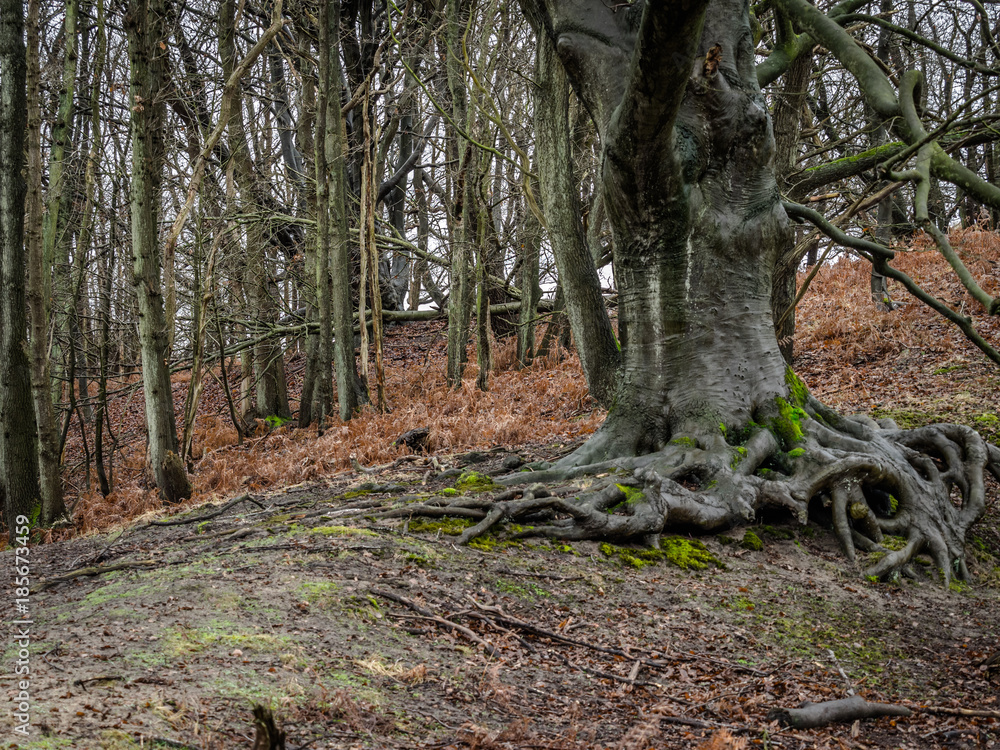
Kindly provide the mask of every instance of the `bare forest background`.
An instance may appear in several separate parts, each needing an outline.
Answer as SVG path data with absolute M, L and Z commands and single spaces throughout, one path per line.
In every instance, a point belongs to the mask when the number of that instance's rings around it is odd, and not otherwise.
M 58 535 L 116 524 L 162 505 L 316 479 L 348 468 L 394 461 L 412 449 L 393 441 L 409 430 L 426 428 L 425 449 L 455 451 L 530 443 L 571 446 L 604 419 L 574 361 L 563 287 L 552 255 L 535 160 L 536 35 L 516 4 L 499 0 L 312 3 L 69 0 L 66 4 L 32 0 L 24 8 L 26 53 L 25 286 L 32 402 L 4 411 L 2 421 L 37 431 L 42 520 Z M 926 392 L 953 389 L 967 366 L 994 382 L 996 328 L 975 290 L 995 290 L 1000 212 L 935 177 L 928 186 L 929 227 L 917 220 L 913 183 L 889 177 L 914 151 L 892 138 L 839 60 L 820 45 L 808 45 L 776 76 L 768 66 L 789 44 L 805 45 L 776 7 L 766 1 L 753 9 L 760 79 L 774 120 L 778 183 L 788 199 L 810 205 L 854 238 L 870 237 L 901 250 L 897 263 L 941 305 L 975 319 L 969 339 L 849 252 L 800 228 L 788 267 L 798 281 L 778 318 L 779 342 L 817 395 L 837 407 L 892 410 L 913 401 L 916 422 L 934 417 Z M 923 72 L 920 109 L 934 136 L 953 158 L 992 184 L 999 178 L 1000 13 L 994 5 L 886 1 L 835 8 L 835 17 L 894 81 L 908 68 Z M 589 113 L 571 95 L 567 125 L 581 233 L 599 270 L 606 305 L 617 305 L 611 239 L 597 177 L 601 148 Z M 930 387 L 887 378 L 920 353 L 940 355 L 946 370 Z M 998 426 L 987 388 L 963 414 L 943 414 L 995 436 Z M 924 231 L 951 232 L 955 257 L 941 256 Z

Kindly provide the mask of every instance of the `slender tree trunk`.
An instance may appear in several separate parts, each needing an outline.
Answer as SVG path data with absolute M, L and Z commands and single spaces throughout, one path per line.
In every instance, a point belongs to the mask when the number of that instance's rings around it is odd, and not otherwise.
M 358 377 L 355 356 L 350 283 L 352 268 L 347 222 L 346 182 L 344 146 L 346 139 L 341 111 L 340 18 L 340 4 L 334 0 L 324 0 L 320 30 L 323 40 L 320 44 L 320 55 L 317 154 L 317 189 L 326 191 L 318 199 L 318 215 L 328 223 L 326 246 L 319 251 L 317 262 L 317 290 L 324 286 L 329 301 L 320 311 L 320 349 L 327 348 L 319 357 L 321 377 L 329 378 L 330 343 L 333 338 L 333 357 L 341 420 L 348 421 L 368 397 Z
M 97 407 L 95 415 L 95 435 L 94 439 L 95 467 L 102 496 L 108 497 L 113 488 L 113 473 L 111 461 L 105 462 L 104 453 L 104 421 L 108 412 L 107 380 L 109 363 L 110 336 L 111 299 L 115 257 L 113 244 L 111 244 L 102 266 L 99 278 L 100 287 L 99 310 L 99 369 Z M 108 454 L 113 460 L 113 450 Z
M 520 231 L 519 251 L 520 259 L 520 276 L 519 285 L 521 293 L 521 307 L 519 313 L 517 356 L 520 368 L 530 366 L 534 356 L 535 336 L 535 319 L 538 302 L 541 296 L 541 289 L 539 283 L 539 254 L 542 228 L 534 212 L 527 209 L 524 213 L 523 226 Z M 536 181 L 535 192 L 538 192 Z
M 321 247 L 320 226 L 328 227 L 328 215 L 317 199 L 320 184 L 326 189 L 325 178 L 320 180 L 320 175 L 326 175 L 325 158 L 317 152 L 314 128 L 318 128 L 320 118 L 325 124 L 325 109 L 321 114 L 317 108 L 316 73 L 311 61 L 311 43 L 300 37 L 298 49 L 300 64 L 299 69 L 302 82 L 299 91 L 298 142 L 301 146 L 305 169 L 308 164 L 315 179 L 304 181 L 303 194 L 306 206 L 299 208 L 316 221 L 316 231 L 306 235 L 303 268 L 303 281 L 301 295 L 306 304 L 306 320 L 319 321 L 318 297 L 321 284 L 317 275 L 318 259 Z M 320 371 L 320 335 L 312 331 L 307 337 L 305 347 L 306 365 L 302 381 L 298 425 L 304 428 L 314 421 L 314 401 L 319 394 L 317 390 Z M 332 410 L 332 384 L 326 393 L 321 395 L 317 411 L 329 415 Z M 332 373 L 332 353 L 326 351 L 326 373 Z M 320 34 L 325 40 L 326 26 L 321 23 Z
M 784 194 L 788 193 L 790 186 L 787 179 L 796 167 L 800 142 L 801 116 L 807 93 L 812 65 L 812 55 L 802 55 L 793 62 L 784 77 L 781 92 L 775 105 L 773 120 L 775 139 L 775 174 L 778 185 Z M 779 322 L 775 332 L 783 358 L 791 365 L 793 355 L 795 323 L 794 309 L 785 316 L 785 311 L 791 306 L 796 296 L 797 273 L 801 257 L 797 255 L 795 243 L 789 243 L 780 256 L 775 275 L 772 304 L 774 320 Z
M 359 300 L 359 314 L 361 341 L 361 376 L 371 393 L 371 381 L 368 369 L 368 334 L 365 320 L 367 312 L 365 303 L 366 295 L 370 297 L 370 303 L 375 365 L 375 403 L 379 411 L 384 412 L 388 409 L 385 391 L 383 360 L 383 337 L 382 300 L 380 278 L 380 260 L 375 238 L 375 200 L 376 188 L 374 170 L 374 147 L 380 138 L 371 132 L 370 95 L 366 89 L 362 109 L 362 120 L 364 133 L 360 200 L 361 204 L 359 233 L 361 260 L 361 276 Z
M 52 127 L 48 171 L 49 177 L 43 228 L 44 261 L 50 275 L 45 280 L 49 287 L 42 292 L 49 308 L 46 312 L 48 326 L 52 329 L 51 340 L 46 342 L 47 355 L 55 365 L 58 381 L 72 389 L 72 382 L 65 379 L 65 372 L 70 365 L 64 345 L 73 334 L 70 329 L 72 283 L 70 271 L 70 257 L 71 233 L 68 228 L 68 213 L 63 211 L 64 204 L 68 205 L 72 197 L 68 155 L 73 149 L 74 98 L 78 61 L 77 25 L 79 13 L 79 0 L 72 0 L 66 4 L 66 11 L 63 21 L 63 42 L 64 50 L 57 111 Z
M 316 226 L 315 253 L 310 266 L 313 274 L 315 302 L 313 311 L 319 324 L 319 332 L 310 351 L 309 373 L 312 380 L 311 402 L 308 407 L 311 419 L 318 421 L 320 431 L 324 429 L 326 418 L 333 414 L 333 341 L 331 255 L 332 191 L 328 153 L 334 163 L 343 157 L 338 138 L 329 131 L 335 128 L 338 135 L 340 130 L 339 101 L 339 80 L 333 81 L 334 69 L 330 59 L 340 55 L 335 42 L 339 37 L 339 5 L 333 0 L 324 0 L 319 27 L 318 66 L 317 126 L 315 163 L 316 175 Z M 327 142 L 334 139 L 334 146 L 329 148 Z M 303 390 L 303 409 L 307 392 Z
M 487 234 L 495 234 L 491 218 L 482 195 L 483 182 L 488 174 L 488 166 L 480 168 L 477 173 L 475 196 L 475 203 L 467 208 L 475 211 L 477 215 L 477 236 L 475 256 L 476 264 L 476 298 L 475 303 L 476 325 L 476 344 L 478 372 L 477 379 L 477 389 L 487 392 L 490 373 L 492 367 L 490 307 L 488 273 L 489 253 L 493 243 L 487 240 Z
M 253 324 L 251 330 L 253 336 L 259 336 L 277 321 L 277 288 L 273 280 L 263 223 L 251 220 L 246 231 L 246 260 L 243 270 L 243 286 Z M 255 345 L 253 353 L 253 387 L 257 405 L 246 414 L 262 418 L 274 415 L 289 420 L 292 414 L 288 403 L 282 348 L 275 338 L 267 337 Z M 235 179 L 239 187 L 241 203 L 249 210 L 258 210 L 266 204 L 263 198 L 265 187 L 261 185 L 251 158 L 243 115 L 243 98 L 237 91 L 230 113 L 230 118 L 227 124 L 230 155 Z M 239 61 L 235 43 L 235 0 L 225 0 L 221 6 L 219 22 L 220 53 L 223 71 L 227 79 L 235 71 Z
M 64 512 L 60 472 L 59 432 L 54 409 L 49 355 L 51 316 L 51 259 L 47 264 L 42 230 L 46 220 L 42 205 L 42 177 L 40 88 L 38 2 L 34 0 L 28 4 L 27 25 L 27 90 L 28 119 L 27 142 L 27 170 L 28 188 L 25 229 L 28 273 L 27 296 L 31 334 L 30 339 L 31 374 L 34 409 L 38 428 L 40 483 L 44 520 L 53 520 Z
M 27 119 L 26 86 L 26 52 L 24 44 L 24 7 L 21 0 L 0 0 L 0 495 L 12 543 L 17 535 L 17 528 L 37 519 L 41 510 L 36 427 L 32 404 L 25 307 L 25 284 L 24 217 L 26 186 L 23 174 Z
M 451 245 L 451 275 L 449 305 L 446 378 L 449 386 L 455 388 L 460 387 L 467 356 L 466 350 L 468 339 L 471 310 L 473 244 L 476 238 L 475 221 L 476 214 L 474 193 L 476 149 L 473 145 L 459 141 L 457 149 L 459 160 L 454 189 L 454 228 Z M 447 77 L 452 103 L 451 109 L 452 121 L 468 131 L 475 115 L 470 113 L 467 103 L 465 73 L 461 62 L 462 37 L 471 7 L 463 8 L 459 0 L 448 0 L 446 21 Z M 461 136 L 456 132 L 453 136 L 457 139 Z
M 567 312 L 575 335 L 577 348 L 592 395 L 606 406 L 613 402 L 618 380 L 619 346 L 605 308 L 599 279 L 584 233 L 572 161 L 568 114 L 569 82 L 556 56 L 554 44 L 544 34 L 538 44 L 537 80 L 535 120 L 537 137 L 537 153 L 540 188 L 549 237 L 552 244 L 565 296 Z M 622 318 L 618 318 L 622 339 L 626 336 Z
M 130 0 L 125 19 L 129 45 L 130 80 L 132 166 L 130 193 L 134 281 L 139 311 L 139 330 L 148 445 L 148 459 L 155 482 L 165 500 L 175 502 L 190 496 L 191 486 L 179 454 L 171 386 L 167 358 L 169 340 L 163 302 L 158 224 L 161 178 L 163 166 L 164 105 L 163 100 L 167 51 L 159 45 L 167 36 L 165 25 L 165 3 L 161 0 Z

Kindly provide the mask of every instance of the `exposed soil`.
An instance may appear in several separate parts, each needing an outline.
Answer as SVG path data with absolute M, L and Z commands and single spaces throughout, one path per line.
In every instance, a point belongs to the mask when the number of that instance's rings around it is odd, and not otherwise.
M 930 572 L 924 582 L 870 584 L 844 562 L 826 530 L 777 524 L 752 527 L 764 549 L 745 549 L 742 531 L 702 540 L 721 565 L 686 571 L 665 561 L 636 568 L 594 544 L 490 539 L 482 548 L 456 547 L 450 535 L 460 524 L 377 517 L 380 509 L 454 493 L 459 466 L 497 474 L 508 452 L 455 455 L 438 469 L 420 456 L 368 476 L 351 473 L 268 496 L 256 495 L 207 521 L 208 505 L 170 519 L 190 522 L 171 526 L 140 524 L 124 531 L 31 548 L 34 585 L 79 568 L 134 562 L 138 567 L 60 582 L 30 597 L 32 736 L 3 746 L 31 748 L 250 748 L 253 743 L 252 703 L 272 706 L 288 734 L 287 748 L 742 748 L 872 748 L 997 747 L 1000 737 L 998 719 L 952 715 L 959 709 L 998 712 L 1000 673 L 980 664 L 1000 647 L 1000 599 L 993 559 L 983 558 L 976 586 L 946 591 Z M 771 709 L 846 697 L 849 693 L 913 708 L 913 718 L 882 719 L 806 731 L 783 730 L 765 718 Z M 518 452 L 528 460 L 553 457 L 542 447 Z M 12 552 L 3 552 L 4 570 L 12 569 Z M 7 676 L 4 691 L 14 697 L 14 680 Z M 5 672 L 17 656 L 7 650 Z

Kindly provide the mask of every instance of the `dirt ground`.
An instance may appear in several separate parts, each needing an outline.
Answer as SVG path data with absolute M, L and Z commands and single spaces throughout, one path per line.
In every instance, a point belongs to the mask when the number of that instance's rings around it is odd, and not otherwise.
M 462 521 L 379 516 L 386 509 L 466 492 L 461 470 L 498 474 L 511 453 L 496 451 L 440 460 L 417 457 L 373 474 L 346 473 L 326 482 L 248 498 L 209 518 L 223 503 L 160 519 L 184 523 L 151 526 L 149 519 L 123 531 L 31 548 L 30 736 L 15 735 L 9 709 L 0 748 L 250 748 L 253 744 L 252 704 L 273 707 L 291 748 L 908 748 L 999 748 L 1000 671 L 982 663 L 1000 650 L 1000 571 L 991 557 L 980 556 L 978 582 L 946 591 L 930 572 L 924 581 L 893 584 L 867 582 L 842 559 L 830 536 L 822 528 L 784 525 L 778 519 L 750 528 L 764 545 L 757 550 L 742 530 L 704 540 L 704 569 L 643 561 L 598 544 L 491 538 L 472 548 L 452 544 Z M 805 731 L 783 729 L 766 718 L 771 709 L 848 697 L 851 693 L 913 709 L 911 718 L 884 718 Z M 14 699 L 17 647 L 4 648 L 2 687 Z M 542 446 L 518 452 L 523 459 L 552 458 Z M 87 567 L 97 574 L 57 581 L 58 576 Z M 0 553 L 4 571 L 13 570 L 13 552 Z

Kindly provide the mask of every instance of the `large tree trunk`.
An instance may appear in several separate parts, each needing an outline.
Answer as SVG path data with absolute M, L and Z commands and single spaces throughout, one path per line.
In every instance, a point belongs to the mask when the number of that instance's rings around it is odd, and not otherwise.
M 788 222 L 780 203 L 771 163 L 774 144 L 766 105 L 756 83 L 749 25 L 741 2 L 718 0 L 711 5 L 701 32 L 704 2 L 685 9 L 656 10 L 641 3 L 609 14 L 600 3 L 553 3 L 542 19 L 578 94 L 595 119 L 603 144 L 602 192 L 615 239 L 614 266 L 620 301 L 621 368 L 608 419 L 599 437 L 582 450 L 578 460 L 590 461 L 658 450 L 675 435 L 721 435 L 722 430 L 740 429 L 774 408 L 774 398 L 786 396 L 785 369 L 771 323 L 771 286 L 777 255 L 789 240 Z M 572 305 L 581 296 L 567 288 L 568 307 L 577 337 L 594 336 Z M 602 25 L 592 36 L 568 27 L 585 11 Z M 637 46 L 629 80 L 623 50 Z M 597 32 L 616 40 L 610 47 L 595 43 Z M 641 21 L 648 39 L 638 41 L 633 30 Z M 672 55 L 660 55 L 654 44 L 666 45 Z M 588 372 L 592 386 L 609 387 Z M 669 80 L 686 81 L 687 85 L 670 87 Z M 545 194 L 547 215 L 554 196 Z
M 131 0 L 124 22 L 128 33 L 131 82 L 131 126 L 132 168 L 130 193 L 134 279 L 139 311 L 139 332 L 148 446 L 148 461 L 156 484 L 165 500 L 173 503 L 191 495 L 191 486 L 179 454 L 168 362 L 168 321 L 164 313 L 158 228 L 161 174 L 163 165 L 163 85 L 165 81 L 165 51 L 159 44 L 167 36 L 165 26 L 165 7 L 162 0 Z
M 1000 474 L 1000 453 L 967 428 L 943 425 L 903 432 L 890 422 L 841 417 L 816 401 L 784 362 L 774 333 L 772 296 L 778 261 L 792 239 L 786 208 L 805 219 L 805 209 L 781 202 L 773 169 L 774 139 L 766 102 L 758 88 L 747 6 L 740 0 L 642 1 L 610 7 L 604 0 L 522 0 L 540 35 L 540 56 L 551 43 L 583 104 L 594 118 L 602 144 L 602 191 L 614 237 L 614 271 L 619 290 L 620 366 L 605 425 L 588 442 L 546 472 L 510 476 L 508 483 L 556 481 L 617 469 L 632 472 L 633 491 L 626 494 L 620 474 L 567 501 L 529 487 L 521 500 L 502 503 L 463 539 L 482 533 L 501 517 L 533 524 L 531 533 L 568 538 L 645 538 L 653 543 L 665 527 L 712 530 L 747 522 L 766 507 L 780 508 L 804 522 L 811 512 L 831 523 L 848 559 L 858 547 L 883 553 L 865 573 L 893 576 L 922 551 L 932 556 L 946 582 L 953 573 L 965 577 L 963 535 L 984 509 L 983 470 Z M 578 342 L 605 324 L 603 308 L 592 305 L 570 313 Z M 545 163 L 540 169 L 546 213 L 567 211 L 547 189 Z M 543 120 L 538 134 L 558 140 L 566 125 Z M 892 550 L 882 546 L 883 532 L 907 537 L 904 548 Z M 607 372 L 584 364 L 593 391 Z M 577 228 L 548 219 L 550 232 Z M 557 254 L 565 237 L 552 237 Z

